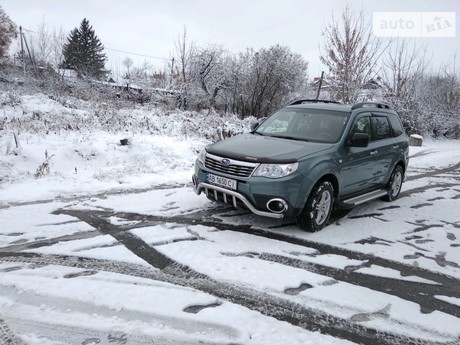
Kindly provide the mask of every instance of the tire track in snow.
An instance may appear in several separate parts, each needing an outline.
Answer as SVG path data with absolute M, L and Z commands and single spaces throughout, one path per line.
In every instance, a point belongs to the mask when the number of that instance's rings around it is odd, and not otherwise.
M 456 164 L 448 167 L 437 169 L 431 169 L 424 173 L 420 173 L 416 175 L 411 176 L 407 176 L 405 180 L 408 181 L 416 180 L 429 177 L 433 177 L 439 175 L 448 174 L 452 174 L 452 176 L 448 176 L 454 178 L 458 178 L 458 170 L 460 170 L 460 163 Z M 409 166 L 410 168 L 410 163 Z
M 432 342 L 395 335 L 367 328 L 300 305 L 270 296 L 264 296 L 266 301 L 261 300 L 260 292 L 235 286 L 223 286 L 219 282 L 177 263 L 145 244 L 146 248 L 140 248 L 141 242 L 131 241 L 135 235 L 123 236 L 129 228 L 114 226 L 107 222 L 96 220 L 109 214 L 102 212 L 94 212 L 93 217 L 82 219 L 77 215 L 74 216 L 93 225 L 103 233 L 111 234 L 124 245 L 128 244 L 136 255 L 141 255 L 151 260 L 150 264 L 158 269 L 139 267 L 129 264 L 67 256 L 57 256 L 17 253 L 0 252 L 0 261 L 30 262 L 36 265 L 45 265 L 52 264 L 102 270 L 163 281 L 178 285 L 195 288 L 268 315 L 291 323 L 309 330 L 318 330 L 338 337 L 365 344 L 447 344 L 442 342 Z M 148 222 L 155 224 L 170 222 L 193 225 L 199 224 L 214 227 L 220 230 L 240 231 L 249 234 L 283 241 L 316 249 L 323 254 L 329 253 L 346 256 L 352 259 L 366 260 L 366 266 L 374 264 L 399 270 L 403 275 L 414 275 L 435 281 L 443 285 L 433 287 L 444 289 L 443 296 L 458 285 L 458 280 L 439 274 L 399 263 L 348 250 L 290 237 L 252 228 L 248 225 L 234 226 L 207 219 L 200 221 L 199 212 L 193 215 L 170 217 L 147 217 Z M 298 266 L 343 281 L 347 279 L 345 273 L 321 265 L 314 267 L 304 261 L 275 256 L 269 253 L 262 253 L 259 258 L 294 267 Z M 453 167 L 432 171 L 408 177 L 408 181 L 445 174 L 454 174 L 460 164 Z M 439 183 L 439 184 L 416 188 L 401 193 L 401 197 L 412 195 L 431 188 L 460 186 L 455 183 Z M 8 250 L 21 250 L 49 245 L 49 241 L 45 240 L 25 244 Z M 352 270 L 347 273 L 352 277 L 350 283 L 366 287 L 366 278 L 360 284 L 355 277 L 365 276 Z M 96 197 L 105 197 L 111 194 L 131 193 L 131 190 L 112 193 L 103 193 L 78 199 L 86 199 Z M 119 212 L 118 216 L 130 218 L 139 216 L 146 220 L 146 216 Z M 11 204 L 5 207 L 59 201 L 55 199 L 40 202 Z M 147 226 L 145 222 L 131 228 Z M 448 343 L 460 344 L 458 339 Z M 372 277 L 375 282 L 382 277 Z M 444 308 L 438 304 L 438 310 Z M 68 202 L 77 198 L 72 197 Z M 63 213 L 71 211 L 59 211 Z M 70 238 L 61 240 L 73 240 Z
M 403 344 L 445 344 L 445 342 L 435 342 L 422 339 L 416 339 L 402 335 L 370 328 L 356 322 L 331 315 L 320 310 L 310 308 L 305 305 L 297 303 L 256 290 L 218 281 L 194 270 L 187 266 L 178 263 L 166 256 L 137 237 L 106 220 L 111 216 L 124 217 L 128 216 L 141 217 L 149 222 L 161 223 L 165 220 L 143 215 L 113 213 L 100 211 L 59 210 L 54 214 L 66 214 L 80 219 L 105 234 L 111 235 L 133 253 L 161 272 L 162 273 L 154 278 L 177 285 L 190 287 L 259 312 L 265 315 L 284 321 L 311 331 L 319 331 L 340 338 L 363 344 L 376 345 Z M 0 253 L 0 258 L 14 257 L 19 258 L 20 253 L 14 253 L 10 256 L 6 253 Z M 190 218 L 181 218 L 183 223 L 190 223 Z M 174 220 L 167 218 L 168 222 L 174 222 Z M 442 339 L 443 335 L 438 334 L 437 336 Z M 74 264 L 80 260 L 73 260 Z M 218 224 L 225 227 L 225 224 Z
M 65 195 L 52 198 L 38 200 L 28 201 L 22 201 L 13 202 L 9 203 L 4 201 L 0 202 L 0 209 L 21 206 L 33 205 L 50 203 L 57 202 L 69 202 L 91 200 L 89 199 L 97 198 L 104 199 L 110 196 L 118 195 L 131 194 L 138 194 L 158 190 L 172 189 L 183 188 L 185 184 L 163 184 L 161 185 L 156 185 L 144 188 L 120 189 L 104 191 L 92 194 L 84 193 L 81 195 Z M 188 185 L 192 186 L 191 181 Z
M 225 231 L 241 232 L 250 235 L 288 243 L 314 249 L 321 255 L 328 254 L 333 254 L 346 257 L 352 260 L 365 261 L 370 265 L 375 265 L 393 269 L 399 271 L 404 276 L 418 276 L 425 279 L 433 281 L 443 286 L 447 294 L 451 288 L 450 294 L 458 292 L 456 288 L 459 283 L 458 279 L 421 268 L 417 267 L 359 252 L 318 242 L 308 240 L 258 228 L 254 228 L 250 225 L 234 225 L 208 219 L 201 220 L 197 219 L 196 214 L 191 214 L 180 216 L 173 216 L 169 217 L 148 215 L 124 212 L 110 213 L 102 213 L 101 211 L 100 216 L 106 218 L 113 216 L 130 220 L 137 220 L 137 224 L 123 227 L 124 231 L 152 225 L 167 223 L 174 223 L 188 225 L 201 225 L 214 228 L 218 230 Z
M 349 270 L 341 270 L 321 265 L 279 256 L 263 253 L 259 258 L 294 267 L 306 269 L 339 280 L 396 296 L 419 304 L 423 312 L 438 310 L 460 318 L 460 308 L 456 306 L 433 297 L 439 295 L 458 298 L 458 287 L 459 281 L 455 278 L 416 267 L 362 253 L 281 234 L 253 228 L 249 226 L 233 225 L 207 220 L 198 223 L 199 224 L 223 230 L 228 230 L 285 242 L 317 250 L 320 255 L 332 254 L 346 257 L 352 260 L 365 261 L 368 268 L 372 265 L 393 269 L 400 272 L 401 276 L 417 276 L 435 282 L 440 285 L 417 283 L 389 278 L 372 276 Z M 170 222 L 190 225 L 193 224 L 190 218 L 194 219 L 194 215 L 167 217 L 150 216 L 123 212 L 119 213 L 113 213 L 97 211 L 91 220 L 86 219 L 90 225 L 101 230 L 101 226 L 116 227 L 103 219 L 112 216 L 126 219 L 139 221 L 136 225 L 123 226 L 123 231 L 118 230 L 116 239 L 122 244 L 130 246 L 130 250 L 140 257 L 147 256 L 144 260 L 148 262 L 156 262 L 156 267 L 162 269 L 174 267 L 176 263 L 156 250 L 152 252 L 151 247 L 147 245 L 141 240 L 130 234 L 125 230 Z M 101 231 L 112 235 L 113 231 Z M 37 244 L 31 244 L 31 248 L 36 248 Z M 41 244 L 46 246 L 46 240 Z M 189 267 L 182 268 L 190 271 Z M 75 211 L 85 213 L 88 211 Z
M 16 337 L 3 318 L 0 315 L 0 344 L 3 345 L 26 345 L 25 343 Z

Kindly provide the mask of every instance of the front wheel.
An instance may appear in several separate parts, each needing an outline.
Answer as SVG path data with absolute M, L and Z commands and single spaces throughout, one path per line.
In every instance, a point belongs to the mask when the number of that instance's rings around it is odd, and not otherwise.
M 399 196 L 402 185 L 402 184 L 404 177 L 404 173 L 403 168 L 399 165 L 397 165 L 394 169 L 390 177 L 390 179 L 387 186 L 388 192 L 388 194 L 384 197 L 382 198 L 386 201 L 393 201 Z
M 318 231 L 325 227 L 330 217 L 333 208 L 334 200 L 334 189 L 332 184 L 328 181 L 324 181 L 316 184 L 309 196 L 306 204 L 302 212 L 297 218 L 297 224 L 301 229 L 313 232 Z

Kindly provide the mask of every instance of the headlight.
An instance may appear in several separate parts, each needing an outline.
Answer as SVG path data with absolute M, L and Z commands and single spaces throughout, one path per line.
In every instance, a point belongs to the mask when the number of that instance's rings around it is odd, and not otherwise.
M 269 178 L 280 178 L 289 175 L 298 169 L 298 165 L 297 161 L 296 163 L 284 164 L 261 164 L 256 170 L 252 176 L 261 176 Z
M 204 166 L 206 154 L 206 150 L 204 148 L 199 154 L 197 158 L 197 160 L 203 164 Z

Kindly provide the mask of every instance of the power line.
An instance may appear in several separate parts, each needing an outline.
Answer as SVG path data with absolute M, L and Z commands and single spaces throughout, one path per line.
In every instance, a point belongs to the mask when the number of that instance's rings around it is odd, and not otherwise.
M 167 58 L 166 58 L 154 56 L 138 53 L 131 52 L 122 50 L 104 47 L 105 50 L 113 51 L 123 53 L 137 56 L 144 57 L 161 60 L 165 61 L 169 61 L 171 59 Z M 23 31 L 27 31 L 27 32 L 45 36 L 53 38 L 56 37 L 48 34 L 40 33 L 39 33 L 35 31 L 26 29 L 23 28 Z
M 134 55 L 142 57 L 146 57 L 150 58 L 164 60 L 164 61 L 168 61 L 171 59 L 167 58 L 157 57 L 153 56 L 136 53 L 120 50 L 109 48 L 104 48 L 107 50 L 124 53 L 132 55 Z

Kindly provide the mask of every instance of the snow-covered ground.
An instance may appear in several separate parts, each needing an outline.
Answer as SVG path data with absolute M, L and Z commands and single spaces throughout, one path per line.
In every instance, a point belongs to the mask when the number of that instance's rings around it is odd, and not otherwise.
M 217 139 L 226 131 L 236 132 L 243 131 L 249 127 L 250 117 L 244 123 L 231 116 L 227 119 L 190 112 L 174 112 L 170 114 L 154 109 L 117 109 L 102 105 L 96 105 L 76 100 L 56 101 L 42 94 L 27 96 L 15 96 L 15 102 L 9 102 L 1 108 L 0 123 L 0 189 L 2 193 L 1 200 L 16 201 L 34 200 L 59 196 L 138 187 L 144 188 L 165 183 L 189 183 L 192 165 L 197 154 L 210 140 Z M 49 171 L 36 180 L 35 175 L 44 163 L 48 163 Z M 120 142 L 123 138 L 128 140 L 128 145 L 122 146 Z M 0 101 L 8 97 L 0 94 Z
M 78 104 L 69 108 L 42 95 L 21 96 L 19 102 L 0 108 L 0 336 L 29 344 L 347 344 L 363 342 L 369 344 L 460 343 L 460 141 L 426 141 L 422 147 L 410 147 L 410 167 L 400 198 L 392 203 L 376 201 L 354 208 L 349 214 L 337 216 L 332 224 L 318 233 L 303 233 L 288 220 L 276 221 L 216 205 L 193 193 L 190 180 L 196 155 L 209 141 L 197 130 L 212 121 L 204 115 L 193 117 L 179 113 L 157 114 L 151 110 L 136 109 L 129 113 L 129 130 L 112 131 L 77 119 L 91 115 L 90 107 Z M 229 123 L 220 118 L 218 133 L 226 129 L 243 130 L 248 124 Z M 343 322 L 346 335 L 336 331 Z M 138 124 L 150 120 L 149 130 Z M 128 139 L 129 145 L 121 146 L 120 139 Z M 62 127 L 67 120 L 73 130 Z M 61 125 L 52 127 L 50 120 Z

